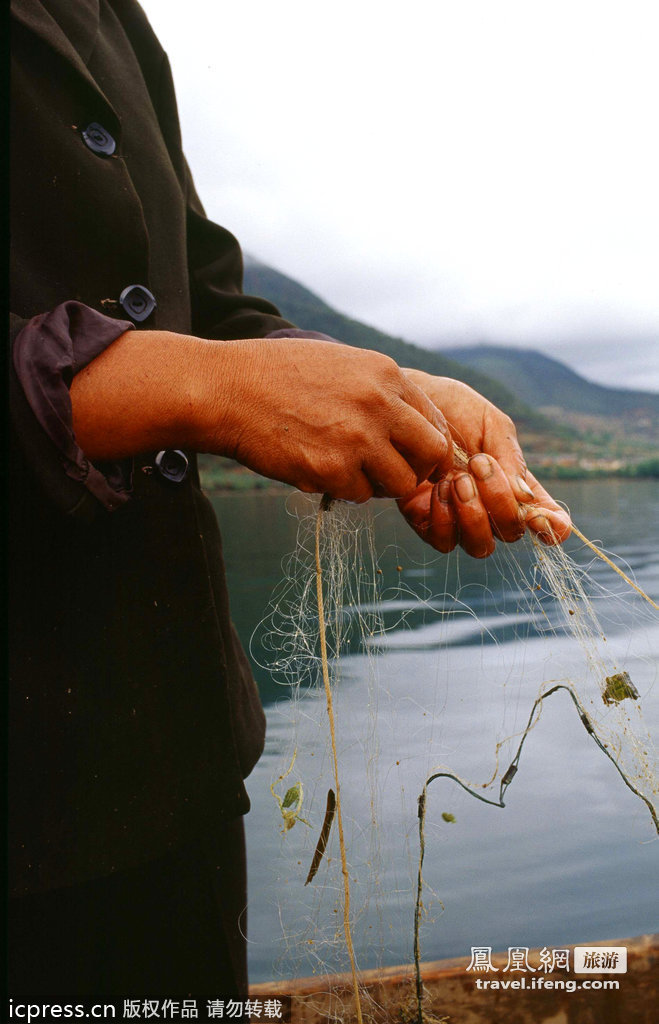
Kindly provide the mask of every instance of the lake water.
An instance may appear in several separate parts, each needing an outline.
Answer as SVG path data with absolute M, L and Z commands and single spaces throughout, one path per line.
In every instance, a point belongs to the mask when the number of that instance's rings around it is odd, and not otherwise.
M 418 845 L 416 801 L 430 772 L 441 764 L 477 785 L 487 782 L 494 770 L 498 742 L 503 771 L 516 747 L 542 683 L 582 677 L 585 663 L 582 649 L 558 622 L 556 603 L 548 597 L 530 615 L 528 598 L 538 583 L 530 548 L 518 544 L 482 563 L 459 553 L 441 557 L 424 546 L 405 526 L 394 507 L 381 505 L 375 523 L 379 591 L 389 631 L 371 643 L 379 652 L 375 662 L 355 643 L 344 652 L 335 696 L 342 790 L 352 882 L 357 959 L 361 968 L 411 962 Z M 539 723 L 530 731 L 504 809 L 487 806 L 445 778 L 429 786 L 421 948 L 424 960 L 468 955 L 472 946 L 549 946 L 625 937 L 658 930 L 658 843 L 649 813 L 586 733 L 566 692 L 547 698 Z M 255 669 L 268 717 L 267 750 L 247 783 L 253 807 L 248 817 L 250 970 L 253 982 L 343 969 L 336 823 L 324 861 L 313 884 L 304 886 L 331 783 L 324 697 L 315 687 L 296 702 L 265 668 Z M 282 559 L 297 546 L 296 500 L 283 494 L 255 494 L 219 496 L 215 502 L 223 533 L 234 620 L 246 645 L 266 613 L 269 596 L 282 577 Z M 643 590 L 659 601 L 659 488 L 651 481 L 589 481 L 557 483 L 553 493 L 567 504 L 581 530 L 621 558 Z M 633 594 L 611 570 L 572 539 L 567 546 L 576 563 L 587 568 L 586 586 L 604 630 L 607 671 L 627 670 L 640 693 L 644 724 L 655 738 L 659 727 L 659 615 Z M 304 783 L 303 818 L 287 833 L 269 786 L 288 766 L 297 745 L 296 764 L 277 792 L 299 780 Z M 618 721 L 621 708 L 597 706 L 604 730 Z M 278 655 L 265 653 L 257 638 L 252 646 L 258 662 L 271 663 Z M 376 845 L 369 822 L 376 811 Z M 495 799 L 498 790 L 478 791 Z

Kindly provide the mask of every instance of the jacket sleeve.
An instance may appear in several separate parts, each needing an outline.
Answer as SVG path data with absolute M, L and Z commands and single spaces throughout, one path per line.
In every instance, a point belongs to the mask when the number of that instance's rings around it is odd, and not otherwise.
M 187 232 L 188 256 L 193 333 L 203 338 L 230 339 L 261 337 L 295 326 L 281 316 L 277 308 L 267 300 L 242 293 L 243 271 L 242 253 L 237 239 L 227 230 L 208 219 L 196 192 L 190 172 L 186 164 Z
M 133 326 L 130 322 L 110 318 L 77 301 L 69 301 L 28 320 L 10 315 L 11 356 L 9 370 L 10 415 L 12 434 L 13 459 L 21 475 L 28 473 L 39 485 L 42 495 L 63 513 L 86 519 L 93 518 L 100 504 L 111 512 L 129 500 L 130 474 L 127 462 L 95 465 L 90 462 L 77 444 L 72 426 L 72 412 L 69 389 L 73 377 L 122 334 Z

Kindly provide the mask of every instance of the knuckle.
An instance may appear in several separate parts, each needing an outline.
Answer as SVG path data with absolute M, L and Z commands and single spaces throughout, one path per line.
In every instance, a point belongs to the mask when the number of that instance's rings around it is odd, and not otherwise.
M 361 482 L 353 481 L 344 487 L 335 495 L 338 499 L 350 502 L 356 504 L 363 504 L 373 497 L 373 489 L 365 482 Z
M 318 477 L 324 488 L 334 493 L 345 488 L 349 485 L 352 475 L 344 457 L 339 453 L 335 451 L 331 451 L 325 455 L 322 464 L 319 468 Z
M 379 371 L 383 385 L 400 389 L 403 384 L 406 383 L 406 379 L 397 363 L 390 357 L 385 355 L 379 354 Z
M 380 364 L 384 372 L 389 372 L 397 377 L 400 376 L 401 372 L 400 368 L 393 358 L 383 353 L 377 353 Z
M 414 491 L 419 485 L 420 479 L 416 472 L 409 467 L 401 467 L 392 483 L 394 485 L 395 491 L 398 497 L 403 497 Z

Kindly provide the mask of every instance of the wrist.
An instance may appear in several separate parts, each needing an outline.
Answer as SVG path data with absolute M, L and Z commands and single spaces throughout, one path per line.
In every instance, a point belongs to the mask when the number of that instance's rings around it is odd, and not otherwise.
M 197 451 L 235 457 L 240 443 L 259 403 L 259 381 L 265 377 L 266 369 L 262 342 L 254 339 L 225 341 L 202 341 L 196 355 L 187 421 L 188 445 Z
M 112 459 L 161 448 L 178 447 L 201 451 L 215 450 L 214 441 L 226 447 L 228 443 L 221 440 L 223 427 L 228 428 L 233 383 L 231 342 L 215 342 L 163 331 L 131 331 L 121 336 L 74 378 L 71 388 L 74 431 L 83 450 L 91 459 Z

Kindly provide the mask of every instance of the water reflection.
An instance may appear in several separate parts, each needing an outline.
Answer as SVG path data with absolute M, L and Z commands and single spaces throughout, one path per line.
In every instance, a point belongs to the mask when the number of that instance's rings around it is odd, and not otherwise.
M 361 966 L 406 962 L 411 956 L 411 901 L 416 863 L 416 798 L 431 768 L 446 762 L 472 780 L 485 780 L 492 775 L 496 743 L 522 729 L 540 683 L 575 672 L 575 648 L 550 595 L 538 607 L 529 603 L 532 553 L 518 546 L 483 563 L 459 555 L 439 556 L 425 548 L 391 509 L 377 518 L 376 528 L 385 631 L 367 644 L 379 653 L 375 689 L 371 662 L 355 640 L 344 656 L 336 701 L 353 863 L 379 882 L 377 899 L 360 880 L 357 941 Z M 430 791 L 426 872 L 429 914 L 421 939 L 425 958 L 467 954 L 471 945 L 554 945 L 637 934 L 656 929 L 657 849 L 645 807 L 631 795 L 591 741 L 565 695 L 552 697 L 525 747 L 523 764 L 503 811 L 477 803 L 446 781 Z M 250 949 L 253 980 L 346 966 L 333 939 L 335 894 L 322 894 L 322 868 L 318 888 L 302 886 L 315 836 L 299 825 L 284 837 L 269 785 L 289 751 L 292 728 L 299 734 L 297 764 L 309 800 L 324 808 L 326 754 L 317 741 L 325 713 L 322 696 L 312 688 L 300 705 L 293 705 L 264 668 L 257 674 L 270 721 L 267 751 L 250 780 Z M 295 547 L 297 524 L 280 495 L 243 495 L 218 499 L 235 620 L 246 642 L 265 613 L 268 595 L 281 577 L 282 558 Z M 659 599 L 658 505 L 655 483 L 615 481 L 562 484 L 557 496 L 566 502 L 583 532 L 625 558 L 627 571 L 655 600 Z M 586 584 L 606 633 L 610 663 L 626 667 L 643 696 L 645 718 L 655 731 L 659 726 L 657 691 L 659 632 L 656 615 L 630 598 L 624 583 L 573 539 L 568 547 L 587 572 Z M 379 807 L 382 850 L 372 851 L 360 823 L 368 821 L 374 799 Z M 300 961 L 304 934 L 322 938 L 321 947 Z M 445 810 L 455 814 L 454 825 L 441 820 Z M 403 617 L 404 628 L 386 631 Z

